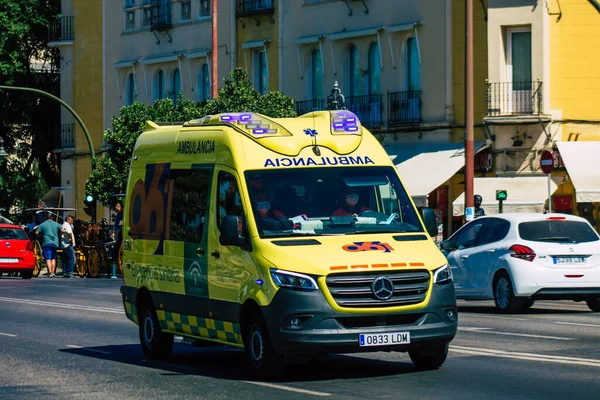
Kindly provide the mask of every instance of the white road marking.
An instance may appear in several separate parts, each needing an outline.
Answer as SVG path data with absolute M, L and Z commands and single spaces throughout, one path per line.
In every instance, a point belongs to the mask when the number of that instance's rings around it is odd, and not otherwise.
M 108 355 L 112 353 L 104 351 L 85 347 L 73 345 L 66 345 L 66 347 L 83 350 L 101 354 Z
M 449 350 L 454 352 L 466 354 L 504 358 L 508 358 L 533 361 L 556 363 L 587 366 L 600 367 L 600 360 L 558 356 L 529 353 L 511 352 L 498 350 L 475 348 L 451 345 Z
M 329 393 L 312 391 L 303 389 L 286 386 L 263 382 L 243 381 L 244 382 L 250 384 L 278 389 L 288 391 L 306 394 L 316 396 L 323 397 L 332 396 Z
M 514 336 L 545 339 L 556 340 L 563 340 L 567 341 L 571 340 L 575 340 L 575 338 L 558 337 L 552 336 L 539 335 L 520 333 L 509 332 L 505 332 L 490 330 L 490 328 L 465 327 L 464 327 L 458 327 L 458 330 L 470 332 L 503 335 L 510 336 Z
M 460 314 L 462 315 L 467 314 L 470 316 L 478 318 L 487 318 L 498 319 L 517 320 L 522 321 L 526 321 L 529 319 L 523 318 L 508 317 L 498 316 L 484 315 L 473 313 L 464 313 L 464 312 Z
M 4 333 L 0 332 L 0 336 L 15 337 L 17 337 L 17 335 L 15 334 Z
M 0 297 L 0 301 L 11 302 L 16 303 L 36 305 L 61 308 L 81 310 L 88 311 L 93 311 L 111 313 L 120 314 L 124 314 L 124 310 L 119 308 L 103 308 L 91 306 L 77 305 L 69 304 L 57 303 L 42 301 L 23 299 Z
M 587 324 L 579 323 L 563 322 L 559 322 L 555 321 L 554 323 L 558 324 L 567 325 L 579 326 L 592 327 L 600 327 L 600 325 L 596 324 Z

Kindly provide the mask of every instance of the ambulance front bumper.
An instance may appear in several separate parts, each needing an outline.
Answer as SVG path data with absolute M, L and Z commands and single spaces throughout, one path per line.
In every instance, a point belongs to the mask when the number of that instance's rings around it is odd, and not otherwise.
M 275 351 L 284 355 L 306 355 L 311 356 L 323 353 L 344 353 L 386 351 L 397 351 L 404 352 L 424 347 L 449 343 L 456 334 L 458 316 L 453 283 L 442 285 L 434 285 L 429 301 L 424 307 L 411 311 L 387 313 L 365 313 L 339 312 L 333 309 L 326 300 L 321 291 L 299 291 L 284 289 L 278 291 L 270 305 L 262 308 Z M 364 346 L 365 342 L 363 335 L 363 347 L 360 343 L 361 335 L 378 334 L 390 338 L 390 344 Z M 391 344 L 396 334 L 402 334 L 404 338 L 409 337 L 411 342 Z

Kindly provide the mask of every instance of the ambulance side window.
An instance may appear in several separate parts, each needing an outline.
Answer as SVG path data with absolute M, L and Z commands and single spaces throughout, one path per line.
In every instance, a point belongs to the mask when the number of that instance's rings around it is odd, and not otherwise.
M 227 215 L 233 215 L 237 216 L 240 222 L 240 235 L 244 237 L 241 227 L 245 226 L 245 222 L 237 180 L 232 174 L 222 171 L 218 175 L 217 225 L 220 230 L 222 219 Z
M 171 200 L 170 221 L 170 240 L 199 243 L 202 239 L 208 199 L 210 176 L 211 171 L 199 169 L 197 170 L 171 170 L 171 178 L 173 182 L 173 192 Z

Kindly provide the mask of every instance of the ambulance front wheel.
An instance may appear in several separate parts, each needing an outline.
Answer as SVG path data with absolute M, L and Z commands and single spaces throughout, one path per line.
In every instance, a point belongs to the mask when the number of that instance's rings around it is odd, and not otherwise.
M 154 360 L 164 360 L 169 358 L 172 352 L 174 338 L 173 334 L 163 332 L 161 328 L 153 305 L 146 303 L 140 313 L 142 318 L 139 322 L 139 333 L 141 346 L 146 358 Z
M 423 370 L 431 370 L 439 368 L 446 360 L 448 354 L 449 344 L 443 344 L 441 345 L 431 345 L 417 350 L 409 351 L 409 355 L 411 360 L 418 369 Z
M 284 364 L 282 355 L 275 352 L 271 340 L 266 324 L 262 316 L 256 314 L 252 316 L 245 333 L 244 343 L 251 371 L 258 379 L 272 379 L 280 375 L 283 370 Z

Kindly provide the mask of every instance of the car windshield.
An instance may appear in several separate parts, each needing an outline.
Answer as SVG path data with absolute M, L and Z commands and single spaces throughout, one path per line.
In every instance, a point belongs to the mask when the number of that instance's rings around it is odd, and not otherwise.
M 346 234 L 423 232 L 423 227 L 406 191 L 400 182 L 394 169 L 390 167 L 356 167 L 334 168 L 303 168 L 268 171 L 246 171 L 246 179 L 253 211 L 261 237 L 270 237 L 300 235 L 335 235 Z
M 0 239 L 11 240 L 26 240 L 28 239 L 26 234 L 23 230 L 19 229 L 9 228 L 4 228 L 0 229 Z
M 525 240 L 541 242 L 568 242 L 572 243 L 591 242 L 600 240 L 598 236 L 589 224 L 581 221 L 565 220 L 544 220 L 519 223 L 518 228 L 520 237 Z

